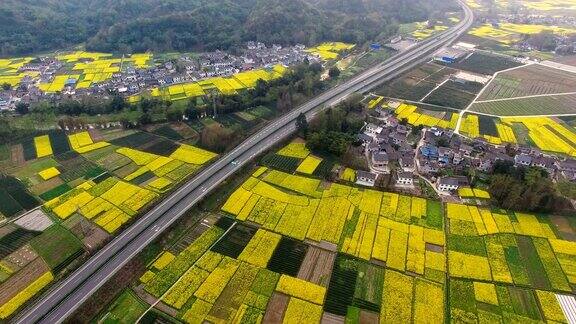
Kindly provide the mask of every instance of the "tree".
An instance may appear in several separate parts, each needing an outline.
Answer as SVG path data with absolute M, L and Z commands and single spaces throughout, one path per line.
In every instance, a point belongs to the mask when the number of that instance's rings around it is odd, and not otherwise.
M 445 137 L 440 137 L 437 141 L 437 146 L 442 147 L 449 147 L 449 139 Z
M 11 89 L 11 85 L 8 83 L 6 82 L 2 84 L 2 89 L 6 91 L 10 90 Z
M 187 103 L 186 110 L 185 108 L 184 114 L 188 120 L 192 120 L 198 118 L 199 114 L 196 98 L 191 98 Z
M 422 132 L 423 126 L 424 125 L 420 125 L 416 126 L 413 126 L 411 132 L 412 135 L 416 135 L 420 134 L 421 130 Z
M 138 121 L 141 125 L 145 125 L 153 123 L 152 122 L 152 117 L 150 113 L 148 111 L 147 113 L 143 113 L 139 118 Z
M 307 119 L 305 114 L 304 113 L 300 113 L 297 118 L 296 121 L 296 126 L 298 131 L 302 136 L 306 136 L 308 133 L 308 129 L 309 127 Z
M 233 139 L 233 131 L 229 129 L 223 128 L 219 123 L 215 123 L 204 127 L 200 135 L 200 142 L 202 146 L 212 151 L 218 152 L 222 152 L 232 143 Z
M 329 69 L 329 73 L 328 73 L 330 77 L 331 78 L 333 79 L 338 78 L 341 73 L 340 69 L 338 67 L 334 66 L 333 67 Z
M 174 109 L 170 110 L 169 110 L 166 115 L 167 120 L 173 122 L 177 121 L 181 121 L 183 119 L 183 115 L 181 111 Z
M 109 112 L 118 112 L 122 110 L 128 106 L 125 100 L 121 95 L 115 94 L 110 102 L 108 106 L 109 108 Z
M 20 115 L 24 115 L 28 114 L 30 110 L 29 108 L 30 108 L 29 104 L 21 102 L 18 102 L 15 107 L 16 112 L 20 114 Z

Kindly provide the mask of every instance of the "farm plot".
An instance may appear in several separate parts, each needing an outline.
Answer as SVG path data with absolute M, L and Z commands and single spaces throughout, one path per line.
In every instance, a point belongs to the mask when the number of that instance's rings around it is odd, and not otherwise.
M 454 68 L 487 75 L 492 75 L 496 72 L 516 67 L 523 65 L 505 56 L 493 55 L 480 52 L 475 52 L 466 57 L 466 58 L 451 65 Z
M 575 33 L 575 29 L 564 28 L 555 26 L 550 26 L 531 24 L 532 25 L 525 24 L 501 23 L 496 26 L 489 24 L 485 24 L 477 27 L 469 31 L 469 34 L 483 38 L 493 40 L 505 45 L 510 45 L 518 42 L 522 40 L 522 35 L 530 34 L 529 35 L 541 33 L 543 31 L 550 31 L 556 34 L 565 35 Z
M 564 257 L 561 251 L 574 243 L 560 239 L 545 218 L 539 218 L 533 215 L 516 213 L 512 216 L 505 214 L 493 213 L 489 210 L 479 209 L 474 206 L 447 204 L 447 217 L 449 218 L 448 253 L 450 276 L 478 280 L 485 280 L 511 284 L 517 284 L 542 289 L 553 289 L 561 291 L 571 291 L 570 282 L 574 280 L 571 270 L 560 262 Z
M 41 259 L 37 259 L 13 275 L 0 285 L 0 319 L 6 319 L 14 313 L 26 302 L 47 286 L 53 279 L 53 275 Z
M 254 87 L 258 80 L 269 81 L 280 77 L 285 73 L 286 69 L 283 65 L 277 65 L 269 69 L 260 69 L 242 72 L 236 74 L 230 77 L 225 78 L 219 77 L 207 79 L 197 82 L 193 82 L 171 85 L 167 87 L 152 88 L 149 92 L 149 96 L 160 98 L 165 100 L 174 101 L 187 99 L 204 96 L 213 89 L 227 95 L 234 94 L 238 91 Z M 140 101 L 141 95 L 135 95 L 128 98 L 131 103 Z
M 276 292 L 290 296 L 287 313 L 308 314 L 308 308 L 313 309 L 314 322 L 319 321 L 325 292 L 325 288 L 303 280 L 273 272 L 262 267 L 265 263 L 260 252 L 274 250 L 267 245 L 269 239 L 276 240 L 280 236 L 264 231 L 259 231 L 239 255 L 239 260 L 206 249 L 221 235 L 222 230 L 212 227 L 184 251 L 174 258 L 160 270 L 151 266 L 146 274 L 140 279 L 149 293 L 159 297 L 167 305 L 175 309 L 178 317 L 187 322 L 200 322 L 207 320 L 212 322 L 231 321 L 253 322 L 263 317 L 271 297 Z M 289 306 L 296 301 L 298 307 Z
M 296 170 L 301 162 L 301 159 L 295 157 L 287 156 L 273 153 L 269 153 L 262 158 L 261 164 L 266 166 L 272 168 L 292 173 Z
M 0 245 L 0 258 L 3 258 L 7 256 L 16 251 L 28 243 L 32 238 L 36 237 L 39 233 L 35 231 L 26 230 L 18 227 L 14 225 L 6 225 L 1 228 Z
M 455 129 L 458 119 L 458 114 L 455 113 L 443 112 L 433 115 L 428 110 L 420 109 L 415 105 L 402 104 L 394 110 L 394 112 L 399 120 L 406 120 L 410 125 L 419 126 L 421 125 L 431 127 L 437 126 L 442 128 L 451 129 Z
M 122 181 L 111 177 L 97 184 L 92 181 L 88 181 L 68 192 L 43 204 L 45 208 L 52 211 L 55 215 L 62 219 L 66 219 L 75 213 L 79 213 L 86 218 L 92 220 L 98 225 L 108 232 L 113 233 L 142 209 L 152 201 L 157 198 L 157 194 L 149 190 Z
M 474 102 L 470 108 L 470 111 L 475 111 L 481 113 L 489 114 L 503 117 L 508 116 L 552 115 L 559 114 L 572 114 L 576 113 L 576 95 L 572 94 L 567 94 L 563 95 L 551 95 L 535 97 L 479 102 Z
M 425 95 L 431 91 L 440 83 L 446 79 L 449 75 L 455 71 L 453 69 L 430 63 L 426 63 L 405 74 L 403 77 L 387 83 L 375 90 L 376 94 L 386 97 L 396 98 L 417 101 L 421 100 Z
M 87 131 L 71 134 L 68 137 L 69 142 L 72 149 L 80 154 L 85 153 L 105 147 L 111 144 L 110 143 L 104 142 L 98 142 L 94 143 L 90 135 Z
M 306 144 L 304 140 L 297 138 L 285 146 L 277 152 L 278 155 L 302 159 L 306 158 L 311 152 L 306 148 Z
M 519 321 L 523 322 L 546 321 L 555 319 L 564 322 L 564 316 L 554 293 L 545 291 L 524 289 L 506 285 L 458 280 L 451 280 L 449 293 L 450 297 L 450 314 L 453 321 L 472 321 L 505 322 Z
M 387 262 L 386 250 L 392 250 L 394 267 L 405 269 L 407 263 L 406 255 L 401 256 L 396 252 L 403 248 L 406 252 L 409 236 L 419 248 L 414 255 L 409 254 L 409 258 L 425 258 L 424 244 L 429 243 L 438 243 L 438 239 L 429 240 L 423 236 L 424 231 L 432 233 L 442 226 L 442 214 L 436 203 L 430 202 L 430 209 L 425 199 L 367 190 L 361 190 L 338 184 L 331 184 L 329 188 L 322 192 L 317 191 L 320 181 L 275 171 L 260 175 L 261 179 L 253 177 L 248 180 L 232 194 L 222 208 L 223 211 L 236 216 L 237 220 L 247 220 L 261 225 L 265 228 L 296 239 L 330 243 L 337 245 L 341 251 L 369 261 L 372 258 Z M 408 265 L 412 271 L 423 274 L 425 270 L 423 262 L 421 267 Z M 394 237 L 388 247 L 390 234 Z
M 325 303 L 324 310 L 332 314 L 352 317 L 354 313 L 359 313 L 361 309 L 379 314 L 381 308 L 383 284 L 384 282 L 384 269 L 378 266 L 343 255 L 339 254 L 335 261 Z
M 478 101 L 488 100 L 503 99 L 526 96 L 575 92 L 576 86 L 576 74 L 567 71 L 559 70 L 543 66 L 539 64 L 532 64 L 501 73 L 496 77 L 487 85 L 478 99 Z
M 576 152 L 574 149 L 576 146 L 576 135 L 572 129 L 550 118 L 539 118 L 535 117 L 531 118 L 510 118 L 501 118 L 502 123 L 511 127 L 515 124 L 522 124 L 528 131 L 528 135 L 533 144 L 542 150 L 547 151 L 566 154 L 571 156 L 575 156 Z
M 318 56 L 324 60 L 330 60 L 338 58 L 340 52 L 344 51 L 349 50 L 356 46 L 353 44 L 349 44 L 338 42 L 333 42 L 331 43 L 323 43 L 315 47 L 308 49 L 307 51 L 313 54 Z
M 65 228 L 59 225 L 53 225 L 29 243 L 34 249 L 50 267 L 54 273 L 57 273 L 81 255 L 84 251 L 81 242 L 69 231 Z
M 441 86 L 429 95 L 428 95 L 424 101 L 426 103 L 459 109 L 464 109 L 473 101 L 477 93 L 482 89 L 482 85 L 478 83 L 463 84 L 452 81 L 448 81 Z
M 471 138 L 474 138 L 479 137 L 480 133 L 479 124 L 479 119 L 478 115 L 472 114 L 466 114 L 463 118 L 462 122 L 459 129 L 461 133 L 465 134 Z
M 14 177 L 8 176 L 0 175 L 0 213 L 7 217 L 11 217 L 22 211 L 31 209 L 38 206 L 38 202 L 27 190 L 23 184 Z
M 94 178 L 103 173 L 105 173 L 103 169 L 95 165 L 77 153 L 72 151 L 55 157 L 58 162 L 63 170 L 61 173 L 60 178 L 65 182 L 70 182 L 78 179 L 82 179 L 86 180 Z
M 139 318 L 147 309 L 147 305 L 138 298 L 133 292 L 129 291 L 125 291 L 116 299 L 110 307 L 110 310 L 102 318 L 102 322 L 131 323 L 136 322 Z

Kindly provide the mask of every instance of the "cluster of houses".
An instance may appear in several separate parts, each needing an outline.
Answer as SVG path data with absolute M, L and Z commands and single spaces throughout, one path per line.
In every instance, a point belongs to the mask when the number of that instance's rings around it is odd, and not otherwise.
M 286 66 L 294 65 L 307 60 L 311 62 L 320 62 L 320 57 L 307 51 L 305 45 L 299 45 L 284 47 L 277 45 L 267 46 L 260 42 L 248 42 L 245 47 L 239 50 L 240 54 L 234 55 L 220 50 L 194 55 L 183 54 L 179 57 L 161 62 L 149 68 L 141 69 L 131 66 L 125 67 L 119 72 L 113 74 L 111 79 L 94 84 L 85 89 L 76 89 L 76 82 L 67 83 L 63 91 L 56 93 L 45 93 L 38 88 L 38 84 L 51 82 L 58 75 L 66 75 L 70 73 L 61 61 L 50 57 L 39 58 L 21 67 L 19 72 L 30 71 L 35 71 L 39 73 L 38 77 L 33 78 L 29 76 L 24 77 L 18 86 L 8 90 L 0 89 L 0 110 L 13 110 L 17 102 L 24 102 L 30 104 L 47 100 L 56 101 L 66 98 L 81 98 L 85 96 L 98 97 L 106 97 L 113 93 L 118 93 L 128 96 L 150 88 L 200 80 L 213 77 L 225 77 L 244 71 L 260 68 L 264 68 L 279 64 Z
M 477 174 L 490 174 L 497 161 L 506 161 L 520 167 L 540 167 L 556 178 L 576 181 L 576 160 L 545 154 L 536 148 L 517 145 L 513 146 L 493 145 L 481 139 L 470 139 L 456 134 L 451 130 L 435 127 L 425 128 L 420 132 L 413 132 L 411 126 L 401 122 L 387 108 L 376 108 L 379 117 L 374 118 L 371 123 L 366 124 L 357 138 L 362 146 L 369 170 L 357 172 L 357 184 L 374 186 L 379 175 L 391 175 L 394 185 L 400 188 L 411 188 L 421 179 L 433 185 L 438 193 L 443 194 L 455 193 L 461 188 L 470 186 L 467 175 L 470 170 L 475 170 Z

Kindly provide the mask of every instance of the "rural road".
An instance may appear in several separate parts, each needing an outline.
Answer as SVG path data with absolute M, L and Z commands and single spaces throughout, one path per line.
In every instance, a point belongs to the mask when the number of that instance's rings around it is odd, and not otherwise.
M 459 0 L 466 16 L 458 25 L 440 34 L 420 43 L 406 51 L 399 53 L 382 63 L 373 67 L 340 85 L 323 93 L 276 120 L 243 142 L 233 150 L 222 156 L 140 218 L 94 255 L 80 267 L 46 292 L 33 304 L 23 310 L 12 322 L 17 323 L 61 323 L 80 306 L 83 302 L 131 259 L 187 211 L 192 206 L 198 202 L 227 178 L 256 156 L 265 151 L 294 132 L 296 118 L 301 112 L 310 117 L 325 107 L 337 104 L 353 93 L 367 91 L 382 82 L 395 77 L 427 59 L 434 50 L 453 41 L 469 28 L 473 21 L 473 14 L 469 7 Z

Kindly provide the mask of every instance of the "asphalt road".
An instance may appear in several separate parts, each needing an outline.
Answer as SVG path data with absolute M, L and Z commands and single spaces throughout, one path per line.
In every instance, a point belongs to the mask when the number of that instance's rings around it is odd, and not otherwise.
M 294 132 L 296 118 L 301 112 L 310 117 L 325 107 L 337 104 L 353 93 L 367 91 L 380 83 L 395 77 L 427 59 L 434 50 L 454 40 L 471 26 L 473 15 L 471 9 L 461 2 L 466 16 L 459 24 L 440 35 L 423 42 L 404 52 L 397 54 L 386 61 L 362 73 L 348 81 L 325 92 L 276 120 L 243 142 L 230 152 L 224 155 L 166 198 L 119 235 L 94 255 L 89 260 L 63 280 L 56 284 L 29 307 L 23 310 L 12 322 L 19 323 L 60 323 L 76 310 L 83 302 L 133 257 L 188 210 L 222 182 L 257 155 L 265 151 Z

